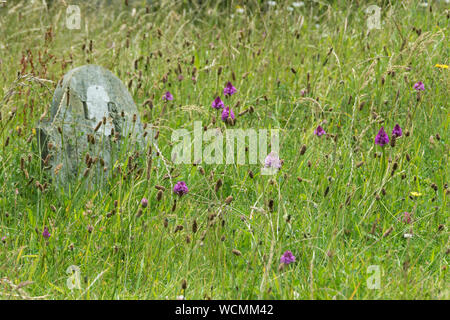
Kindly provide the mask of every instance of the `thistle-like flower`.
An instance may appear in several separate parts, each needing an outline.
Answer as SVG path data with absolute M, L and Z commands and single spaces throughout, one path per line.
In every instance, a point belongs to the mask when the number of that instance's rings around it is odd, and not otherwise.
M 144 209 L 145 208 L 148 206 L 148 199 L 144 197 L 144 199 L 143 197 L 141 201 L 141 205 Z
M 294 255 L 293 255 L 291 251 L 287 250 L 281 257 L 280 259 L 280 263 L 287 264 L 285 265 L 295 262 L 296 259 Z
M 226 86 L 223 91 L 225 96 L 230 96 L 234 94 L 237 90 L 232 84 L 233 83 L 229 82 L 226 85 Z
M 44 231 L 43 231 L 42 235 L 46 240 L 50 238 L 51 236 L 47 227 L 44 227 Z
M 420 81 L 414 84 L 414 89 L 417 91 L 424 91 L 425 89 L 424 84 Z
M 216 109 L 219 109 L 224 108 L 224 104 L 222 100 L 221 101 L 220 97 L 217 97 L 212 103 L 212 107 Z
M 229 117 L 234 120 L 235 118 L 235 116 L 233 110 L 229 107 L 228 107 L 223 108 L 223 109 L 221 117 L 223 121 L 227 121 L 227 120 Z
M 174 193 L 180 196 L 180 197 L 188 193 L 189 191 L 189 190 L 185 182 L 184 181 L 180 181 L 178 182 L 177 182 L 173 189 Z
M 319 137 L 327 133 L 325 131 L 320 125 L 314 130 L 314 134 L 318 136 Z
M 384 130 L 384 126 L 383 128 L 382 126 L 375 138 L 375 144 L 382 146 L 386 145 L 389 141 L 389 138 L 387 134 Z
M 172 101 L 173 99 L 173 95 L 168 91 L 167 91 L 162 98 L 164 100 L 168 101 Z
M 281 167 L 281 161 L 276 153 L 272 152 L 270 152 L 265 159 L 265 167 L 268 168 L 273 168 L 280 169 Z
M 398 125 L 400 124 L 396 124 L 394 127 L 393 132 L 392 130 L 392 135 L 396 137 L 398 137 L 402 136 L 402 130 L 400 126 Z

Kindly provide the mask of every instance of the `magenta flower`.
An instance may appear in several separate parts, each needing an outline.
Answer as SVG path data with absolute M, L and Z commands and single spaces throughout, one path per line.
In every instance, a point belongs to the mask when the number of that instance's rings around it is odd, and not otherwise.
M 402 136 L 402 130 L 400 126 L 398 125 L 400 124 L 396 124 L 394 127 L 393 132 L 392 130 L 392 135 L 396 137 L 398 137 Z
M 404 212 L 404 215 L 402 221 L 406 224 L 410 224 L 412 222 L 412 218 L 410 213 L 408 212 Z
M 289 264 L 295 262 L 296 258 L 295 257 L 292 253 L 292 252 L 288 250 L 281 256 L 280 261 L 281 263 L 285 264 Z
M 223 121 L 226 121 L 228 118 L 229 116 L 231 119 L 235 119 L 235 116 L 233 111 L 230 107 L 227 107 L 223 108 L 223 109 L 221 117 Z
M 145 208 L 148 206 L 148 199 L 144 197 L 144 199 L 143 197 L 141 201 L 141 205 L 144 209 Z
M 222 100 L 221 101 L 220 97 L 217 97 L 212 103 L 212 107 L 216 109 L 224 108 L 224 104 Z
M 164 100 L 169 101 L 173 100 L 173 95 L 168 91 L 167 91 L 162 98 Z
M 224 95 L 226 96 L 230 96 L 234 94 L 237 90 L 232 84 L 233 83 L 229 82 L 226 85 L 225 89 L 224 87 Z
M 375 138 L 375 144 L 382 146 L 386 145 L 389 141 L 389 138 L 387 134 L 384 130 L 384 126 L 383 128 L 382 126 Z
M 6 243 L 7 237 L 5 236 L 4 235 L 1 239 L 2 243 Z
M 414 89 L 417 91 L 423 91 L 425 90 L 424 85 L 421 81 L 418 82 L 414 84 Z
M 44 227 L 44 231 L 43 231 L 42 235 L 45 239 L 49 239 L 51 236 L 47 227 Z
M 184 181 L 181 181 L 177 182 L 173 189 L 174 193 L 180 196 L 180 197 L 189 192 L 188 188 L 185 182 Z
M 270 152 L 265 159 L 265 167 L 268 168 L 274 168 L 278 169 L 281 168 L 281 161 L 276 153 L 272 152 Z
M 325 131 L 320 125 L 314 130 L 314 134 L 318 136 L 319 137 L 327 133 Z

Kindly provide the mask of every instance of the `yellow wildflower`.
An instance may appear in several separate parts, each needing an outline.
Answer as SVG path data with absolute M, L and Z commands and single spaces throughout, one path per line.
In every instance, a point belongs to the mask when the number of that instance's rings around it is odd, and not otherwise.
M 435 67 L 443 69 L 448 69 L 448 65 L 442 64 L 436 64 Z

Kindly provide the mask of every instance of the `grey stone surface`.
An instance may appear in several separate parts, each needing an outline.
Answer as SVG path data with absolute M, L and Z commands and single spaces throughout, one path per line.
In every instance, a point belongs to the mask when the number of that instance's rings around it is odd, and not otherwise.
M 93 65 L 85 65 L 69 71 L 58 84 L 52 100 L 50 120 L 40 122 L 37 128 L 37 136 L 42 158 L 47 169 L 51 169 L 52 174 L 57 182 L 74 182 L 89 169 L 89 173 L 92 177 L 92 182 L 103 182 L 108 175 L 112 166 L 119 156 L 137 150 L 145 150 L 150 142 L 145 136 L 136 105 L 124 84 L 111 72 L 99 66 Z M 91 158 L 94 163 L 88 164 L 87 158 Z

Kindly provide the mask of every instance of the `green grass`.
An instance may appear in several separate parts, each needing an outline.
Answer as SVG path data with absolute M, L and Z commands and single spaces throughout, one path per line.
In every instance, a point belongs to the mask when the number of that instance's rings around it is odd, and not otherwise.
M 364 1 L 305 1 L 306 5 L 291 12 L 280 2 L 274 9 L 250 0 L 246 5 L 234 0 L 219 5 L 205 0 L 201 6 L 185 1 L 163 1 L 146 12 L 144 0 L 94 8 L 81 3 L 82 30 L 70 30 L 65 27 L 66 7 L 57 0 L 47 12 L 38 1 L 10 1 L 0 12 L 0 237 L 7 237 L 0 244 L 0 293 L 2 299 L 44 297 L 51 299 L 174 299 L 181 294 L 190 299 L 450 299 L 448 275 L 449 223 L 449 70 L 434 67 L 438 64 L 449 64 L 449 5 L 442 2 L 423 8 L 415 1 L 377 1 L 381 8 L 382 30 L 367 31 Z M 50 105 L 55 84 L 69 69 L 89 63 L 105 66 L 127 84 L 144 121 L 153 126 L 161 153 L 148 169 L 145 149 L 134 161 L 137 170 L 127 173 L 129 152 L 123 154 L 108 187 L 98 188 L 89 184 L 90 177 L 81 178 L 65 191 L 51 182 L 49 171 L 43 170 L 33 130 Z M 170 160 L 172 130 L 185 128 L 192 132 L 194 121 L 200 121 L 209 128 L 228 128 L 210 103 L 229 80 L 239 91 L 226 101 L 238 113 L 253 106 L 254 112 L 238 116 L 234 128 L 280 129 L 280 151 L 284 164 L 277 176 L 260 176 L 260 165 L 174 165 Z M 397 122 L 405 133 L 394 145 L 382 148 L 374 144 L 375 136 L 382 125 L 389 135 Z M 80 267 L 82 290 L 71 290 L 66 286 L 68 266 Z M 367 287 L 371 264 L 381 267 L 381 288 L 373 290 Z M 186 181 L 191 192 L 174 203 L 173 184 L 180 179 Z M 280 256 L 288 249 L 296 256 L 296 262 L 279 269 Z M 170 89 L 175 99 L 164 108 L 161 96 Z M 143 196 L 150 200 L 141 217 L 135 217 Z M 422 80 L 426 89 L 418 100 L 413 85 Z M 329 135 L 318 138 L 312 132 L 320 123 Z M 157 201 L 155 184 L 166 187 L 161 201 Z M 405 211 L 413 213 L 411 225 L 400 221 Z M 42 237 L 43 226 L 48 226 L 51 236 L 47 242 Z M 214 187 L 220 178 L 224 184 L 216 193 Z M 108 217 L 116 200 L 118 213 Z M 178 64 L 185 79 L 177 80 Z M 198 232 L 191 231 L 194 219 L 198 224 Z M 176 225 L 184 225 L 184 230 L 174 233 Z M 234 199 L 228 206 L 224 200 L 231 195 Z M 239 3 L 246 13 L 235 12 Z M 306 153 L 300 154 L 301 146 L 307 145 Z M 154 108 L 144 102 L 151 98 Z M 35 183 L 46 186 L 43 192 Z M 186 280 L 186 291 L 180 286 Z

